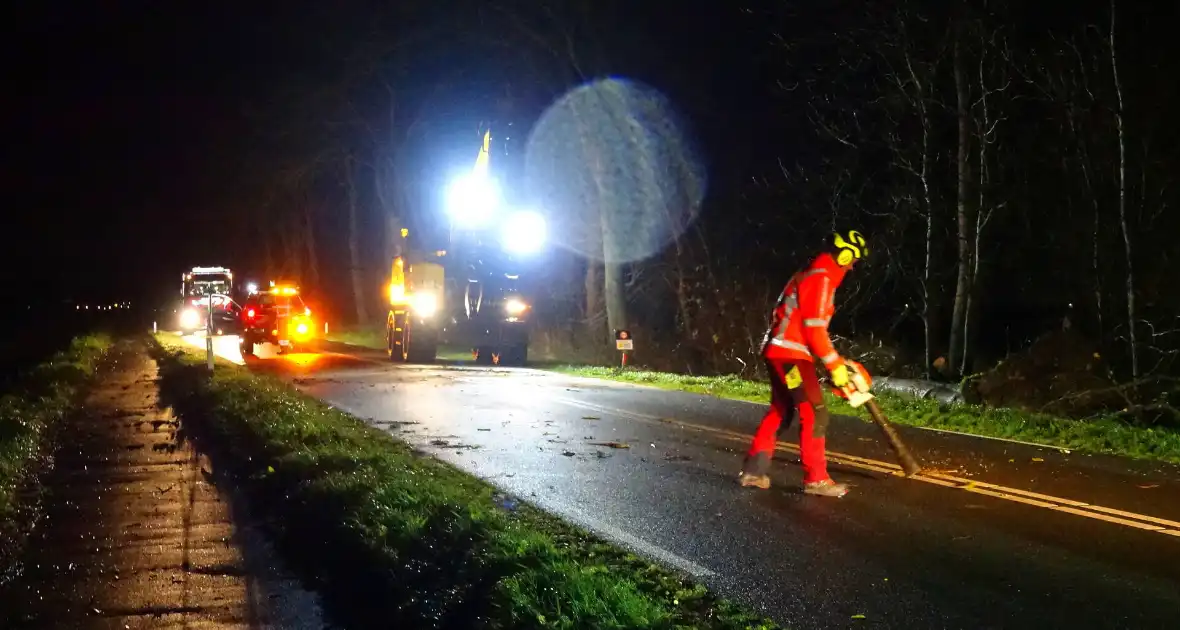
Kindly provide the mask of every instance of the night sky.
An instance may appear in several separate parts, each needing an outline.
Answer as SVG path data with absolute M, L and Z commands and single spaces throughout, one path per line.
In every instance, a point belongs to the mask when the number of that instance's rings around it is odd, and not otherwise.
M 291 76 L 330 77 L 332 51 L 326 51 L 324 32 L 363 28 L 363 3 L 290 2 L 265 3 L 217 2 L 164 3 L 148 2 L 49 3 L 8 11 L 7 57 L 17 72 L 6 118 L 5 166 L 6 287 L 64 298 L 122 299 L 157 292 L 161 284 L 171 286 L 185 266 L 214 263 L 234 254 L 215 237 L 204 239 L 234 207 L 225 201 L 256 130 L 258 109 L 283 92 Z M 616 74 L 639 77 L 665 92 L 688 116 L 713 155 L 723 146 L 726 161 L 710 160 L 718 171 L 736 171 L 752 149 L 743 139 L 764 131 L 748 123 L 752 109 L 774 107 L 758 93 L 765 88 L 757 56 L 765 47 L 754 15 L 723 3 L 677 3 L 677 21 L 668 20 L 668 7 L 652 1 L 642 9 L 612 14 L 621 26 L 605 29 L 621 46 L 637 52 L 630 67 L 618 67 Z M 514 82 L 517 89 L 528 90 L 527 77 Z
M 24 277 L 38 286 L 68 294 L 83 287 L 94 298 L 139 290 L 143 285 L 178 276 L 184 259 L 201 248 L 197 234 L 216 220 L 217 172 L 234 160 L 233 137 L 242 134 L 241 113 L 268 47 L 260 39 L 257 53 L 247 43 L 264 27 L 264 17 L 224 11 L 217 3 L 188 3 L 185 11 L 165 10 L 159 2 L 86 3 L 46 3 L 36 13 L 24 11 L 11 53 L 24 62 L 15 116 L 9 119 L 8 165 L 9 218 L 22 237 L 5 252 L 6 260 L 33 262 Z

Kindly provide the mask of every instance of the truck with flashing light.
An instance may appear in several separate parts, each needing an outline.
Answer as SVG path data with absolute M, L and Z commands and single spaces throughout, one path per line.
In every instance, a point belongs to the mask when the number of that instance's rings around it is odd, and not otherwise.
M 242 305 L 240 331 L 240 351 L 243 358 L 254 356 L 256 346 L 265 343 L 274 344 L 279 354 L 300 352 L 314 338 L 316 329 L 312 317 L 312 311 L 303 301 L 298 286 L 291 283 L 273 283 L 268 290 L 251 292 Z
M 236 306 L 231 296 L 233 288 L 233 275 L 231 269 L 224 267 L 203 267 L 197 266 L 182 274 L 181 303 L 178 312 L 178 327 L 182 334 L 191 334 L 209 327 L 210 307 L 212 308 L 212 326 L 214 334 L 219 334 L 234 327 L 236 320 Z
M 387 349 L 391 360 L 399 362 L 433 362 L 439 345 L 468 347 L 479 364 L 522 365 L 527 361 L 529 336 L 533 308 L 521 276 L 528 275 L 545 240 L 545 217 L 521 204 L 518 196 L 501 196 L 498 178 L 489 169 L 493 150 L 491 129 L 486 131 L 474 169 L 454 183 L 448 195 L 449 226 L 446 249 L 407 248 L 408 231 L 403 229 L 399 251 L 408 252 L 393 257 L 388 288 L 389 309 L 386 325 Z M 496 145 L 498 155 L 508 155 L 506 137 Z M 508 168 L 501 168 L 496 175 L 507 176 Z

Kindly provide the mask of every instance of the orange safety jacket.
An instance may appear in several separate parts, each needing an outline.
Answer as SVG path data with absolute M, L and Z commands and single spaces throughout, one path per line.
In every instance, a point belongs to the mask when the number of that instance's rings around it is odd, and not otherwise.
M 838 265 L 832 255 L 824 253 L 816 257 L 806 269 L 795 274 L 785 287 L 779 297 L 770 319 L 770 326 L 765 337 L 762 353 L 766 359 L 781 360 L 813 361 L 817 358 L 830 370 L 838 366 L 841 360 L 829 337 L 828 326 L 834 311 L 834 293 L 844 277 L 846 269 Z

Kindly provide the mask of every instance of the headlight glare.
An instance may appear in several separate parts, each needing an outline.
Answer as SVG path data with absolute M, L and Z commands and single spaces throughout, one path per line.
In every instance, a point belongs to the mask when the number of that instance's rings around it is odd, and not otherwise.
M 182 311 L 180 318 L 181 327 L 187 329 L 193 329 L 199 327 L 200 323 L 200 313 L 195 309 L 191 308 L 187 308 Z
M 410 300 L 411 306 L 416 314 L 423 317 L 431 317 L 438 311 L 438 301 L 435 295 L 428 293 L 412 295 Z
M 530 307 L 524 301 L 518 298 L 510 298 L 505 303 L 505 310 L 508 316 L 518 317 L 526 311 Z

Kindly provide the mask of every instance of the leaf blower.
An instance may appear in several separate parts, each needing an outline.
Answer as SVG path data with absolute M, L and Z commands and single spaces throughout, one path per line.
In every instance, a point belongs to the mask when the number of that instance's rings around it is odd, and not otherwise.
M 863 407 L 867 409 L 872 420 L 881 429 L 907 477 L 920 473 L 921 467 L 901 440 L 897 432 L 881 411 L 875 400 L 875 396 L 869 392 L 872 383 L 871 378 L 860 363 L 849 360 L 844 360 L 849 372 L 849 381 L 844 387 L 832 389 L 836 395 L 847 400 L 853 408 Z

